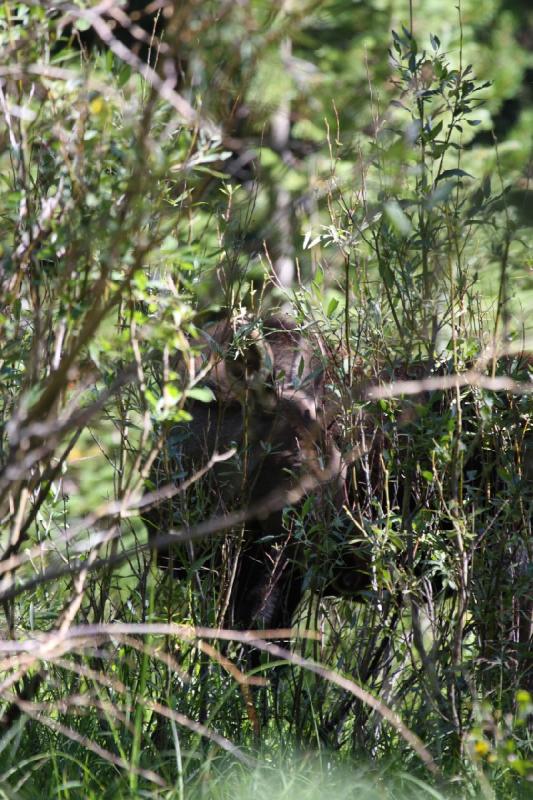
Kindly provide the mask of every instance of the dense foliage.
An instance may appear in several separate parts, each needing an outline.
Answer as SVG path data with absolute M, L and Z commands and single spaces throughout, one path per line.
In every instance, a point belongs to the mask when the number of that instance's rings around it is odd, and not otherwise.
M 400 0 L 172 3 L 146 18 L 143 4 L 6 1 L 0 8 L 0 212 L 0 419 L 1 793 L 7 797 L 229 796 L 317 796 L 327 788 L 337 796 L 529 797 L 533 780 L 531 635 L 533 462 L 531 387 L 531 168 L 533 11 L 510 0 L 464 0 L 457 8 L 428 0 L 421 7 Z M 280 308 L 292 315 L 303 337 L 320 342 L 329 395 L 336 401 L 335 436 L 361 487 L 342 546 L 365 552 L 371 584 L 357 600 L 307 591 L 299 607 L 291 646 L 270 644 L 250 681 L 244 633 L 223 634 L 218 574 L 178 581 L 158 571 L 141 516 L 168 430 L 190 419 L 191 402 L 210 402 L 201 374 L 193 369 L 202 325 L 224 315 L 237 326 Z M 309 588 L 318 564 L 335 563 L 339 543 L 331 534 L 332 521 L 310 494 L 285 513 L 286 525 L 305 543 Z M 225 526 L 211 519 L 219 508 L 197 479 L 180 494 L 181 535 L 203 535 L 203 561 L 220 549 Z M 363 439 L 369 430 L 383 433 L 377 480 Z M 191 475 L 168 476 L 180 485 Z

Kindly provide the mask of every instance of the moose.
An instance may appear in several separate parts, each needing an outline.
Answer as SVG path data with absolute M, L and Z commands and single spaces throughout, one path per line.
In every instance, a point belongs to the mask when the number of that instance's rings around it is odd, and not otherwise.
M 212 402 L 192 401 L 188 407 L 192 421 L 176 425 L 168 431 L 166 451 L 152 470 L 150 489 L 202 469 L 214 454 L 233 450 L 233 456 L 214 464 L 200 486 L 193 489 L 206 497 L 205 514 L 225 514 L 239 507 L 249 510 L 240 530 L 233 530 L 213 555 L 213 542 L 196 547 L 192 544 L 158 551 L 158 565 L 180 579 L 193 572 L 226 570 L 219 578 L 221 588 L 227 592 L 224 621 L 238 628 L 280 628 L 289 626 L 306 584 L 328 596 L 356 595 L 369 584 L 364 554 L 348 545 L 349 521 L 343 513 L 346 490 L 346 466 L 334 436 L 332 403 L 327 390 L 321 352 L 288 316 L 270 316 L 262 321 L 260 329 L 254 321 L 241 324 L 236 330 L 226 321 L 205 329 L 196 368 L 208 370 L 204 384 L 212 393 Z M 309 564 L 309 545 L 284 510 L 289 503 L 299 508 L 310 505 L 321 516 L 324 528 L 330 530 L 330 562 L 326 567 Z M 143 515 L 151 538 L 182 526 L 187 519 L 180 501 L 175 498 L 162 501 Z M 316 562 L 324 556 L 325 542 L 316 552 Z
M 400 557 L 408 567 L 427 563 L 430 554 L 417 552 L 412 523 L 418 513 L 426 520 L 440 493 L 453 490 L 454 464 L 443 464 L 438 482 L 427 482 L 432 466 L 430 449 L 439 434 L 434 422 L 439 419 L 446 436 L 455 413 L 453 392 L 433 391 L 397 407 L 393 420 L 352 410 L 357 392 L 364 397 L 365 378 L 352 367 L 357 379 L 343 392 L 328 373 L 335 358 L 317 335 L 302 332 L 291 317 L 273 315 L 262 320 L 244 319 L 234 326 L 226 320 L 204 328 L 195 367 L 205 375 L 204 385 L 210 392 L 210 402 L 189 401 L 190 422 L 175 424 L 165 433 L 166 445 L 150 476 L 150 490 L 200 474 L 216 453 L 232 453 L 223 460 L 215 460 L 205 476 L 192 486 L 197 515 L 233 519 L 231 512 L 242 508 L 245 513 L 238 525 L 228 524 L 227 536 L 198 544 L 192 542 L 158 550 L 158 565 L 180 579 L 188 576 L 202 584 L 202 576 L 210 576 L 219 596 L 219 624 L 242 629 L 287 628 L 306 589 L 331 597 L 364 598 L 374 585 L 368 542 L 358 534 L 367 520 L 379 518 L 380 509 L 399 509 L 401 531 L 407 544 Z M 492 442 L 484 434 L 471 391 L 466 396 L 462 433 L 465 450 L 460 473 L 461 490 L 477 508 L 489 509 L 502 477 L 493 454 L 504 429 L 496 427 Z M 195 522 L 189 505 L 180 493 L 149 508 L 143 515 L 151 540 Z M 531 483 L 531 435 L 526 427 L 519 457 L 526 490 Z M 521 615 L 522 642 L 531 636 L 530 606 Z M 504 410 L 523 401 L 502 395 L 497 400 Z M 518 376 L 524 385 L 530 362 L 520 358 Z M 428 372 L 427 362 L 415 366 L 414 378 L 423 379 Z M 365 385 L 388 379 L 389 372 L 384 369 Z M 397 452 L 397 465 L 387 464 L 387 448 Z M 426 417 L 430 419 L 428 435 L 420 437 L 419 429 Z M 442 581 L 432 579 L 430 589 L 443 589 Z M 446 525 L 446 520 L 436 514 L 434 524 Z M 403 371 L 391 377 L 414 377 Z M 426 414 L 437 403 L 435 415 Z

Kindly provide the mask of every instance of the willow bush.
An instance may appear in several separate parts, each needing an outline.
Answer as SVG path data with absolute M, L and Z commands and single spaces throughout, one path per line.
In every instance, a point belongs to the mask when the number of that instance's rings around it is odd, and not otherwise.
M 531 350 L 527 147 L 496 143 L 481 156 L 469 143 L 508 89 L 490 86 L 486 41 L 478 33 L 470 3 L 445 35 L 423 38 L 400 24 L 409 11 L 398 4 L 296 3 L 289 9 L 187 4 L 139 48 L 121 36 L 95 4 L 5 2 L 0 10 L 0 153 L 2 196 L 0 343 L 1 399 L 0 478 L 2 641 L 1 791 L 7 796 L 224 796 L 310 790 L 321 782 L 352 794 L 527 797 L 531 786 L 531 519 L 532 515 Z M 350 508 L 349 545 L 369 553 L 370 587 L 358 601 L 307 594 L 299 607 L 291 650 L 266 642 L 261 666 L 247 678 L 244 633 L 217 631 L 217 580 L 174 581 L 157 571 L 141 516 L 150 490 L 146 482 L 170 425 L 188 421 L 187 399 L 210 401 L 201 376 L 175 366 L 193 363 L 198 331 L 207 319 L 259 317 L 282 305 L 310 337 L 319 333 L 325 345 L 328 392 L 338 400 L 338 445 L 352 454 L 365 432 L 361 419 L 385 434 L 377 489 L 364 448 L 353 466 L 368 487 Z M 309 568 L 333 558 L 331 535 L 311 497 L 286 513 L 287 524 L 308 544 Z M 182 521 L 202 533 L 211 502 L 200 479 L 186 491 Z M 483 7 L 484 21 L 496 20 L 504 51 L 512 13 Z M 284 254 L 293 262 L 295 282 L 285 287 L 278 271 Z M 276 126 L 288 113 L 292 135 L 275 144 Z M 509 85 L 517 86 L 526 62 L 520 49 Z M 470 53 L 478 54 L 487 79 L 477 80 Z M 207 542 L 218 548 L 223 533 L 215 524 Z M 87 49 L 93 29 L 105 42 Z M 343 61 L 339 35 L 350 41 Z

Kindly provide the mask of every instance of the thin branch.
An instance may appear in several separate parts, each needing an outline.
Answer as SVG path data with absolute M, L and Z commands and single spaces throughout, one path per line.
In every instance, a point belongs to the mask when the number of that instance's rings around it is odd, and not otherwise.
M 502 376 L 488 377 L 475 370 L 470 370 L 461 374 L 429 377 L 419 380 L 408 380 L 394 381 L 382 386 L 372 386 L 366 390 L 366 394 L 369 399 L 393 398 L 402 395 L 414 395 L 429 391 L 444 390 L 452 389 L 468 385 L 475 386 L 491 391 L 505 391 L 517 394 L 529 394 L 533 392 L 533 380 L 530 384 Z

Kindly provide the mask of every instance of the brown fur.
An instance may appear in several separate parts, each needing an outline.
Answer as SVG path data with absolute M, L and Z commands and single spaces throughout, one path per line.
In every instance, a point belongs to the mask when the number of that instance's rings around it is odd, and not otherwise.
M 250 509 L 242 540 L 236 530 L 225 547 L 233 552 L 234 569 L 228 607 L 229 623 L 242 627 L 287 626 L 301 597 L 305 557 L 301 546 L 283 523 L 284 496 L 304 480 L 311 483 L 316 502 L 338 514 L 342 508 L 345 471 L 340 454 L 325 421 L 323 371 L 320 357 L 291 320 L 283 316 L 264 319 L 261 329 L 244 324 L 234 330 L 225 322 L 205 328 L 195 370 L 207 369 L 205 384 L 211 388 L 215 399 L 210 403 L 191 403 L 192 422 L 172 428 L 168 435 L 167 472 L 187 476 L 202 467 L 215 452 L 224 452 L 235 446 L 236 456 L 214 465 L 203 486 L 208 496 L 207 513 L 213 515 L 240 508 Z M 144 515 L 152 537 L 181 526 L 179 503 L 170 499 Z M 188 565 L 200 558 L 206 546 L 159 553 L 159 565 L 167 569 L 171 563 L 175 576 L 184 577 Z M 355 559 L 346 565 L 340 582 L 323 577 L 320 588 L 332 592 L 365 582 L 356 568 L 362 565 Z M 161 463 L 153 470 L 152 481 L 156 486 L 165 482 Z M 221 569 L 220 557 L 211 562 L 211 569 Z M 230 582 L 227 574 L 219 583 Z

